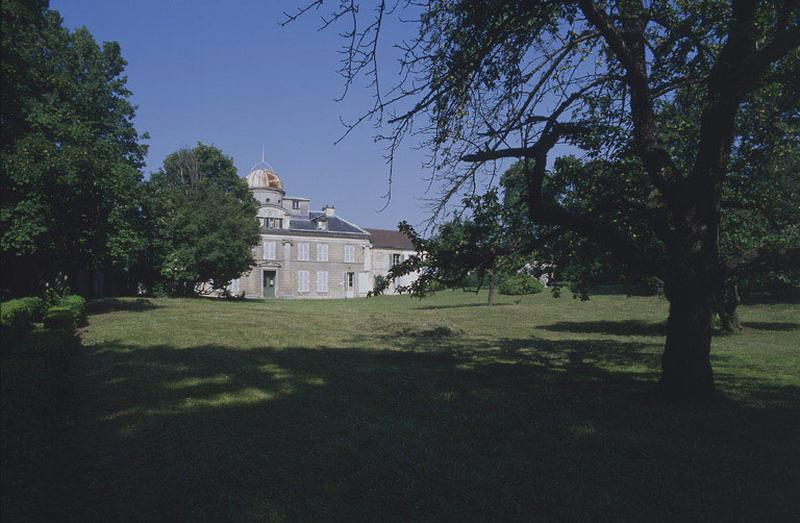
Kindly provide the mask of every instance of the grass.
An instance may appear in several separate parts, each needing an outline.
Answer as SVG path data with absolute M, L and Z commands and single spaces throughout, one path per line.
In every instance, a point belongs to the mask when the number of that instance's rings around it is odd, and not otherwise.
M 743 307 L 744 335 L 715 338 L 712 353 L 720 397 L 699 407 L 665 403 L 651 393 L 658 376 L 666 302 L 653 298 L 602 295 L 585 302 L 543 294 L 520 298 L 499 297 L 497 307 L 483 307 L 485 296 L 453 292 L 420 301 L 401 296 L 343 301 L 224 302 L 208 300 L 114 300 L 95 304 L 80 349 L 63 372 L 68 386 L 58 390 L 59 402 L 18 409 L 13 400 L 20 383 L 7 384 L 9 375 L 24 382 L 36 372 L 19 372 L 21 361 L 35 368 L 37 361 L 29 350 L 3 360 L 3 453 L 27 431 L 41 436 L 26 440 L 31 451 L 4 463 L 4 515 L 23 520 L 42 518 L 89 521 L 506 520 L 795 520 L 800 513 L 797 492 L 800 480 L 800 304 L 752 304 Z M 40 409 L 55 415 L 45 427 L 29 425 L 30 413 Z M 18 471 L 40 472 L 39 482 Z

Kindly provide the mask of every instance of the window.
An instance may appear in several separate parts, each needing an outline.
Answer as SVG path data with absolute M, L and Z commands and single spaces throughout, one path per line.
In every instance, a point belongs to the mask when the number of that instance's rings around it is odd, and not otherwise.
M 354 287 L 354 273 L 348 271 L 347 276 L 347 288 L 349 289 L 353 289 Z
M 403 262 L 403 255 L 401 254 L 392 254 L 392 266 L 394 266 L 398 265 Z
M 317 271 L 317 293 L 328 293 L 328 271 Z
M 354 246 L 350 245 L 346 245 L 344 248 L 344 262 L 351 262 L 351 263 L 355 261 L 354 250 Z
M 328 261 L 328 244 L 317 244 L 317 261 L 324 262 Z
M 300 243 L 297 245 L 298 257 L 298 261 L 309 261 L 309 244 L 305 243 Z
M 276 243 L 273 241 L 264 241 L 263 246 L 264 260 L 276 260 Z
M 300 208 L 300 202 L 297 200 L 292 200 L 292 209 L 294 209 L 296 210 Z
M 298 292 L 309 292 L 309 271 L 298 271 Z
M 280 218 L 260 218 L 261 226 L 268 229 L 281 229 L 283 220 Z
M 317 223 L 317 229 L 323 231 L 324 231 L 328 229 L 327 225 L 327 220 L 322 219 L 318 219 L 316 223 Z

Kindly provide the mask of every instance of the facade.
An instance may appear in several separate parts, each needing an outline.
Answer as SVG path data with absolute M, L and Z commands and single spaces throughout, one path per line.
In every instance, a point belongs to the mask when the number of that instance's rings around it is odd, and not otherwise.
M 255 165 L 246 178 L 249 187 L 259 204 L 258 213 L 261 240 L 254 250 L 255 268 L 230 284 L 229 291 L 233 294 L 255 299 L 268 298 L 347 298 L 365 297 L 373 288 L 376 276 L 386 274 L 393 264 L 414 253 L 410 240 L 399 232 L 375 229 L 364 229 L 338 216 L 333 205 L 325 205 L 321 211 L 310 210 L 310 200 L 306 198 L 286 196 L 283 183 L 269 164 L 262 161 Z M 407 276 L 407 280 L 412 281 L 414 276 Z

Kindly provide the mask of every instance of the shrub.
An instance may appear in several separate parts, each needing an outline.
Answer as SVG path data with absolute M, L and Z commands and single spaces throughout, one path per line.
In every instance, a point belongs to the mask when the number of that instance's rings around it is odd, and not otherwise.
M 86 317 L 86 301 L 83 297 L 76 295 L 70 295 L 62 298 L 57 306 L 69 309 L 72 313 L 75 319 L 76 325 L 84 322 Z
M 24 334 L 32 328 L 32 323 L 35 310 L 31 302 L 23 298 L 24 299 L 13 299 L 0 304 L 0 323 L 4 336 L 8 336 L 12 338 L 16 338 Z
M 498 293 L 506 295 L 524 295 L 541 293 L 544 289 L 544 285 L 536 278 L 532 276 L 521 274 L 513 274 L 503 278 L 497 287 Z
M 18 300 L 23 302 L 30 312 L 31 316 L 31 320 L 35 322 L 41 322 L 43 318 L 46 308 L 44 300 L 38 297 L 25 297 Z
M 44 305 L 44 311 L 45 311 L 52 307 L 60 305 L 60 301 L 70 293 L 69 288 L 64 288 L 60 290 L 52 287 L 46 289 L 43 295 Z
M 49 308 L 44 317 L 44 326 L 46 329 L 65 330 L 74 330 L 79 322 L 73 310 L 65 306 L 57 306 Z

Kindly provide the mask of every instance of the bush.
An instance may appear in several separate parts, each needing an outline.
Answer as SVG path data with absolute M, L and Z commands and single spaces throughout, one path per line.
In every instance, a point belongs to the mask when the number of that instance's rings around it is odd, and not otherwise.
M 84 322 L 86 317 L 86 301 L 83 297 L 76 295 L 70 295 L 62 298 L 57 306 L 69 309 L 72 313 L 75 319 L 76 325 Z
M 514 274 L 504 277 L 497 287 L 498 293 L 506 295 L 527 295 L 541 293 L 544 289 L 544 285 L 536 278 L 532 276 L 521 274 Z
M 58 306 L 49 308 L 44 317 L 44 326 L 47 329 L 62 330 L 72 330 L 76 328 L 78 324 L 78 319 L 73 310 L 65 306 Z
M 19 300 L 24 301 L 30 312 L 32 321 L 37 322 L 41 322 L 46 311 L 46 308 L 44 300 L 38 297 L 26 297 Z
M 36 313 L 35 304 L 24 297 L 23 299 L 13 299 L 0 304 L 0 323 L 4 336 L 8 336 L 12 338 L 16 338 L 31 330 L 33 319 Z

